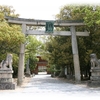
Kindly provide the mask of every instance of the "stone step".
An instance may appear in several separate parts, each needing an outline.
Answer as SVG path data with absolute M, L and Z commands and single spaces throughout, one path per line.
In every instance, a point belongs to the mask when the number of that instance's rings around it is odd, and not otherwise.
M 100 87 L 100 81 L 90 81 L 92 80 L 88 81 L 87 85 L 93 87 Z
M 13 83 L 0 83 L 0 90 L 11 90 L 15 89 L 15 84 Z
M 0 83 L 6 83 L 10 82 L 11 84 L 13 81 L 13 79 L 11 78 L 0 78 Z
M 90 79 L 96 81 L 100 81 L 100 76 L 91 76 Z

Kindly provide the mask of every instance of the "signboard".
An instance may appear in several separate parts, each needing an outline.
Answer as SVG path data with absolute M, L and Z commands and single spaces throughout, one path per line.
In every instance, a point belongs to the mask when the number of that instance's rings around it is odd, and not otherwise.
M 54 22 L 53 22 L 49 21 L 51 22 L 46 22 L 45 31 L 45 33 L 53 33 L 54 29 Z

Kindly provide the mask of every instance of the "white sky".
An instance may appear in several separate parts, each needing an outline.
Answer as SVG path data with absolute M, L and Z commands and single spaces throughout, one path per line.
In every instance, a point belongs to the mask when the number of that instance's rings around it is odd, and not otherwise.
M 14 8 L 16 12 L 14 12 L 20 14 L 20 17 L 23 18 L 31 18 L 45 20 L 53 20 L 55 19 L 55 15 L 59 13 L 61 7 L 67 4 L 85 4 L 83 3 L 88 4 L 92 4 L 90 3 L 94 4 L 98 4 L 99 3 L 100 5 L 100 0 L 0 0 L 0 5 L 4 5 L 13 6 L 13 8 Z

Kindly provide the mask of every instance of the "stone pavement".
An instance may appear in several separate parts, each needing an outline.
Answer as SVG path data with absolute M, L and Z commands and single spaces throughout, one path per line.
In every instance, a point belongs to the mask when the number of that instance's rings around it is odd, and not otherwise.
M 57 78 L 52 78 L 51 75 L 45 75 L 40 74 L 38 75 L 33 76 L 35 77 L 30 78 L 26 78 L 23 85 L 20 87 L 16 87 L 16 89 L 14 90 L 0 90 L 0 100 L 2 99 L 5 100 L 12 100 L 16 99 L 17 100 L 17 99 L 28 100 L 30 99 L 35 100 L 33 99 L 38 100 L 64 100 L 68 99 L 71 100 L 75 99 L 80 100 L 86 99 L 84 100 L 90 99 L 88 100 L 93 100 L 95 99 L 100 100 L 100 88 L 91 88 L 86 86 L 88 85 L 84 84 L 78 84 L 72 83 L 67 81 L 67 79 L 59 78 L 61 79 Z

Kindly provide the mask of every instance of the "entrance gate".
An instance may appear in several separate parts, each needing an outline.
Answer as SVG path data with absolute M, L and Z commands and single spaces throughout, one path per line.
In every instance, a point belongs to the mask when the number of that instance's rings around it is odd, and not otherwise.
M 89 33 L 87 32 L 76 32 L 75 30 L 75 26 L 84 26 L 85 24 L 81 21 L 70 21 L 54 20 L 56 21 L 48 20 L 35 20 L 31 19 L 15 18 L 6 16 L 5 19 L 7 19 L 9 23 L 15 24 L 22 25 L 22 33 L 24 33 L 26 35 L 56 35 L 67 36 L 71 36 L 72 47 L 73 59 L 75 74 L 75 78 L 76 82 L 81 81 L 80 66 L 79 59 L 78 48 L 77 44 L 77 40 L 76 36 L 89 36 Z M 54 27 L 70 27 L 70 31 L 54 31 L 54 33 L 50 34 L 52 33 L 45 33 L 44 31 L 40 31 L 26 30 L 26 26 L 45 26 L 46 24 L 46 22 L 52 22 L 54 23 Z M 21 85 L 23 81 L 24 69 L 24 52 L 25 48 L 24 44 L 21 44 L 20 49 L 19 61 L 18 72 L 18 85 Z

